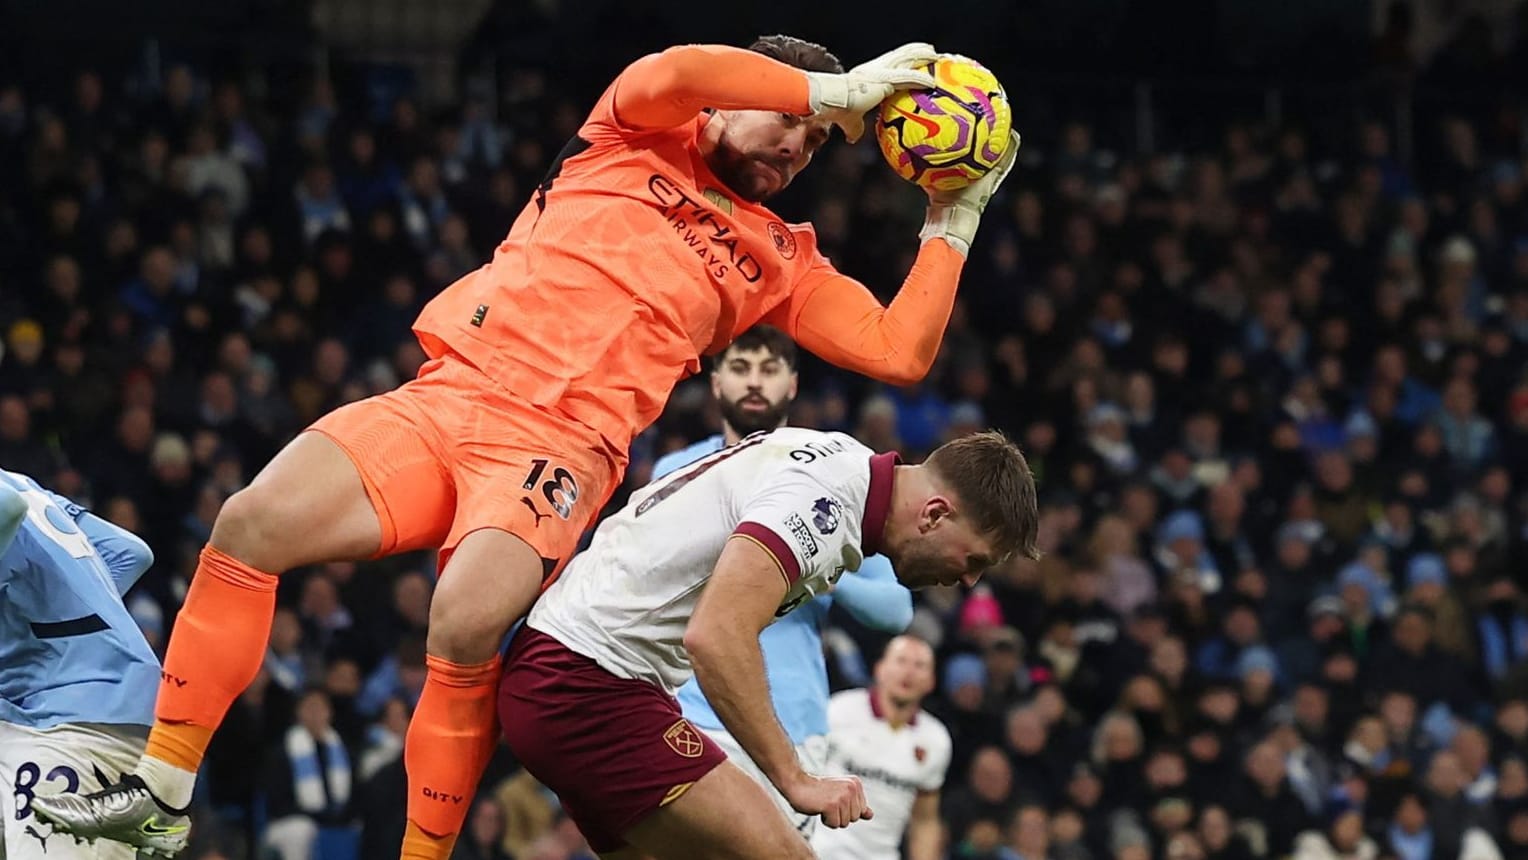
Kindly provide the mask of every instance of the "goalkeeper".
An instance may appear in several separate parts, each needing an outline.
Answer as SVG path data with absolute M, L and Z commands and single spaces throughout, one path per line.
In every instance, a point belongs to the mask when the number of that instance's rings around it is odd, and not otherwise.
M 787 225 L 761 204 L 786 187 L 838 126 L 852 141 L 863 132 L 865 114 L 898 88 L 932 87 L 931 77 L 913 68 L 934 58 L 930 45 L 908 45 L 847 71 L 821 46 L 778 36 L 759 39 L 749 51 L 719 46 L 681 46 L 637 60 L 616 79 L 557 158 L 490 262 L 439 293 L 413 326 L 429 358 L 417 377 L 397 390 L 341 407 L 301 434 L 221 510 L 170 639 L 153 727 L 143 760 L 117 785 L 92 795 L 38 798 L 38 814 L 81 836 L 148 845 L 145 827 L 181 826 L 206 746 L 229 706 L 254 677 L 264 656 L 281 572 L 310 564 L 439 547 L 441 577 L 431 605 L 426 682 L 407 737 L 404 756 L 409 782 L 405 859 L 446 860 L 494 744 L 499 642 L 573 554 L 579 538 L 624 476 L 630 441 L 659 415 L 674 384 L 756 322 L 770 322 L 831 363 L 898 385 L 920 380 L 935 359 L 981 210 L 1013 160 L 1015 141 L 1001 167 L 967 190 L 932 198 L 916 264 L 889 308 L 821 256 L 810 225 Z

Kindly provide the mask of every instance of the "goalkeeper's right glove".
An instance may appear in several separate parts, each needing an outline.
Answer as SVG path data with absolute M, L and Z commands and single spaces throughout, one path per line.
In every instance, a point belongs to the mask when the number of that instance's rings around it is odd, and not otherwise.
M 862 135 L 865 123 L 864 116 L 897 90 L 935 88 L 935 81 L 929 73 L 915 70 L 917 66 L 933 62 L 938 56 L 933 46 L 925 43 L 909 43 L 850 69 L 842 74 L 807 72 L 809 84 L 809 102 L 813 115 L 828 118 L 843 131 L 847 140 L 852 144 Z
M 923 242 L 940 237 L 963 256 L 969 256 L 970 246 L 979 225 L 981 213 L 1013 167 L 1021 143 L 1020 134 L 1011 131 L 1005 152 L 997 164 L 981 178 L 966 187 L 953 191 L 929 191 L 930 202 L 924 226 L 919 235 Z

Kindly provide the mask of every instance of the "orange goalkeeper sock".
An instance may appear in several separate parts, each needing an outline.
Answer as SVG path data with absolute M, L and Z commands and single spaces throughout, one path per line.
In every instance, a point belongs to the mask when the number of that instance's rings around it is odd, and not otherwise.
M 465 821 L 478 785 L 495 745 L 497 729 L 495 694 L 500 674 L 500 658 L 465 666 L 427 655 L 428 676 L 406 738 L 404 757 L 408 780 L 407 825 L 402 854 L 403 860 L 447 860 Z
M 254 679 L 263 661 L 272 622 L 278 577 L 258 570 L 209 545 L 203 549 L 186 601 L 179 613 L 168 647 L 156 707 L 156 718 L 144 755 L 192 774 L 198 769 L 210 739 L 231 704 Z

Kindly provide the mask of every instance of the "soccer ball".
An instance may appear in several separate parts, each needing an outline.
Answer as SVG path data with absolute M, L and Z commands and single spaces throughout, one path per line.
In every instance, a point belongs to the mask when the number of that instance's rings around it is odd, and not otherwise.
M 990 70 L 966 58 L 943 56 L 923 67 L 937 82 L 934 90 L 898 91 L 881 103 L 877 117 L 876 134 L 882 154 L 898 175 L 926 189 L 940 191 L 957 190 L 980 178 L 998 163 L 1010 142 L 1011 110 L 1005 92 Z

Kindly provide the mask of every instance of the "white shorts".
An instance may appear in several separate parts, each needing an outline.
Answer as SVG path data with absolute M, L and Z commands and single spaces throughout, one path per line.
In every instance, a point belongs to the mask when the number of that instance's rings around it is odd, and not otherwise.
M 136 766 L 146 743 L 147 728 L 135 731 L 126 727 L 75 724 L 37 730 L 0 722 L 0 814 L 4 821 L 4 837 L 0 847 L 0 860 L 136 860 L 136 850 L 124 844 L 99 841 L 95 844 L 77 843 L 70 835 L 53 833 L 52 826 L 39 820 L 30 809 L 33 797 L 72 792 L 89 793 L 105 789 L 101 776 L 113 783 Z
M 818 826 L 821 817 L 814 815 L 805 815 L 796 811 L 752 760 L 732 735 L 723 729 L 707 729 L 706 733 L 724 750 L 730 761 L 761 785 L 794 827 L 809 841 Z M 807 773 L 816 775 L 824 772 L 826 756 L 827 740 L 825 736 L 813 736 L 806 739 L 795 748 L 802 767 Z

